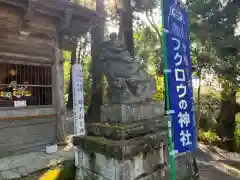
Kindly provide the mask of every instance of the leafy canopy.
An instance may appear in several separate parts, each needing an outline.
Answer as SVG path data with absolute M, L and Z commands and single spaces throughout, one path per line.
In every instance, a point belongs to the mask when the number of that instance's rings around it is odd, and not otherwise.
M 237 34 L 237 27 L 239 24 L 239 9 L 235 1 L 229 0 L 189 0 L 190 28 L 191 33 L 192 37 L 200 46 L 205 48 L 212 57 L 212 61 L 208 61 L 208 62 L 220 76 L 231 81 L 236 81 L 239 71 L 240 64 L 239 60 L 240 38 Z

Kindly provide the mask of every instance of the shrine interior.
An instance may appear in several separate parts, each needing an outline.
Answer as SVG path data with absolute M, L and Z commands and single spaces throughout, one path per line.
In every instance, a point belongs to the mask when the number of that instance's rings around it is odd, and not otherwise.
M 5 107 L 14 106 L 14 101 L 26 101 L 26 106 L 43 105 L 52 105 L 52 74 L 51 67 L 46 66 L 42 66 L 26 65 L 20 64 L 0 63 L 0 106 Z

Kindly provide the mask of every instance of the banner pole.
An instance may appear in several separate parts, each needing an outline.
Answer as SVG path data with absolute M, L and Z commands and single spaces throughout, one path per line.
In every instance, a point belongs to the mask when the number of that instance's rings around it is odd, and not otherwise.
M 170 164 L 171 180 L 175 180 L 176 179 L 175 170 L 175 154 L 173 146 L 172 127 L 172 121 L 170 105 L 169 85 L 168 80 L 168 65 L 167 61 L 166 42 L 166 34 L 164 18 L 164 5 L 163 1 L 165 0 L 162 0 L 161 6 L 162 14 L 162 32 L 163 36 L 162 43 L 163 47 L 164 63 L 164 77 L 165 89 L 166 101 L 165 101 L 167 109 L 168 125 L 168 134 L 169 150 Z

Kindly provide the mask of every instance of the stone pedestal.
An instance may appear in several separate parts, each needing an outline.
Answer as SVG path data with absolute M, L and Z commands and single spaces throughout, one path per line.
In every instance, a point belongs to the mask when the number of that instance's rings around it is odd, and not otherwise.
M 165 114 L 164 106 L 164 102 L 148 102 L 150 103 L 140 104 L 136 104 L 138 103 L 132 104 L 121 104 L 105 105 L 101 107 L 102 122 L 121 123 L 130 123 L 136 121 L 150 119 L 161 117 Z
M 162 115 L 164 114 L 163 107 L 158 107 L 163 111 L 157 111 L 157 104 L 149 104 L 138 106 L 133 106 L 127 105 L 127 107 L 122 105 L 104 106 L 102 112 L 102 123 L 88 124 L 87 127 L 87 136 L 81 137 L 74 137 L 73 144 L 78 148 L 78 162 L 76 180 L 170 180 L 170 171 L 168 157 L 168 139 L 167 134 L 168 130 L 167 123 L 168 125 L 167 118 Z M 176 161 L 177 180 L 188 180 L 193 179 L 192 161 L 188 160 L 190 156 L 185 155 L 180 157 Z M 117 111 L 117 115 L 113 113 Z M 143 114 L 144 118 L 140 118 Z M 113 109 L 116 111 L 111 112 Z
M 152 180 L 158 180 L 165 175 L 163 168 L 164 168 L 167 157 L 166 149 L 164 146 L 166 138 L 166 131 L 158 132 L 154 134 L 147 134 L 129 139 L 129 134 L 124 132 L 131 131 L 126 126 L 126 131 L 121 131 L 122 127 L 107 127 L 107 123 L 105 127 L 99 126 L 103 129 L 98 132 L 94 130 L 99 125 L 95 124 L 91 129 L 91 136 L 79 137 L 74 138 L 74 145 L 81 144 L 78 148 L 78 153 L 79 157 L 78 160 L 79 164 L 77 168 L 77 180 L 93 180 L 98 179 L 105 180 L 134 180 L 136 179 L 143 180 L 147 179 Z M 118 140 L 108 139 L 112 134 L 114 139 L 118 139 L 122 138 L 122 140 Z M 104 132 L 101 136 L 93 136 L 94 132 L 98 135 Z M 118 130 L 121 133 L 117 133 Z

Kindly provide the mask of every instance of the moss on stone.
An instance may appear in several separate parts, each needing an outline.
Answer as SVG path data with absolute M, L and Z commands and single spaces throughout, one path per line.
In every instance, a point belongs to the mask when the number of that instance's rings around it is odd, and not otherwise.
M 86 140 L 88 140 L 96 142 L 99 144 L 115 144 L 115 142 L 111 140 L 107 139 L 103 137 L 89 136 L 85 137 Z
M 103 154 L 108 157 L 113 157 L 115 158 L 122 157 L 122 150 L 120 146 L 118 145 L 117 145 L 116 141 L 110 140 L 103 137 L 89 136 L 85 137 L 78 137 L 76 141 L 79 146 L 89 152 L 99 153 Z
M 129 125 L 118 123 L 120 124 L 115 124 L 103 123 L 99 123 L 98 126 L 105 128 L 112 128 L 122 130 L 128 127 Z

